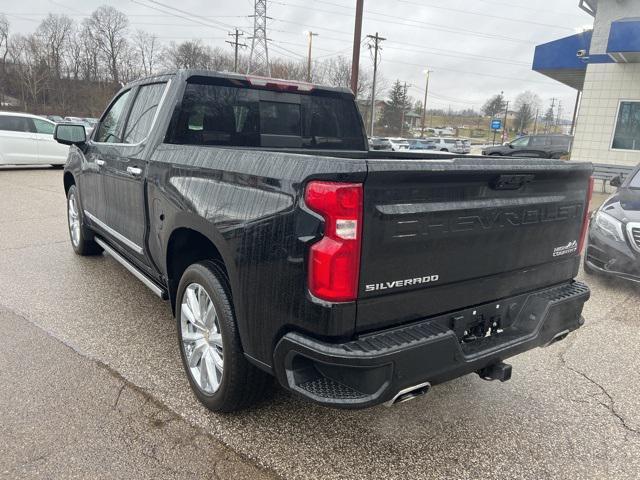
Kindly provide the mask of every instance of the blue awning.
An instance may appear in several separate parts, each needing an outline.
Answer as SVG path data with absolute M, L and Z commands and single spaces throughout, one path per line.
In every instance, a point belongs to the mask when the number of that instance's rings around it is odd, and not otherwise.
M 590 47 L 592 35 L 592 31 L 586 31 L 537 46 L 535 50 L 534 59 L 532 68 L 533 70 L 571 87 L 582 90 L 586 73 L 587 63 L 577 55 L 579 51 L 583 51 L 587 56 Z
M 612 22 L 607 47 L 607 52 L 611 58 L 620 63 L 636 63 L 640 62 L 640 18 L 626 18 Z

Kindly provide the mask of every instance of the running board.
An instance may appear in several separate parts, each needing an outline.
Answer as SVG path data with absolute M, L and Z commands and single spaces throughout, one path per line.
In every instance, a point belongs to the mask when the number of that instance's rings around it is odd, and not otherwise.
M 139 280 L 151 290 L 155 294 L 163 300 L 168 300 L 168 295 L 166 290 L 158 285 L 145 274 L 137 268 L 111 247 L 103 240 L 97 236 L 93 238 L 97 244 L 107 253 L 122 265 Z

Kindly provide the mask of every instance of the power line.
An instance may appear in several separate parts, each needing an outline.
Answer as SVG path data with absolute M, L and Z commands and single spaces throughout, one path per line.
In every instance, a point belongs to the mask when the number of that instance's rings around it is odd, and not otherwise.
M 235 33 L 229 33 L 228 36 L 234 37 L 234 41 L 227 40 L 224 42 L 228 43 L 234 47 L 234 72 L 238 72 L 238 58 L 239 48 L 245 48 L 248 46 L 244 43 L 240 44 L 239 41 L 239 36 L 245 35 L 237 29 L 239 28 L 235 28 Z

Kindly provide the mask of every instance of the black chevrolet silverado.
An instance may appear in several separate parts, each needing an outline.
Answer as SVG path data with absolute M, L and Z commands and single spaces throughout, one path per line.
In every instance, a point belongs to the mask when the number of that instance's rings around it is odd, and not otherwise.
M 348 408 L 397 403 L 425 393 L 431 386 L 473 372 L 486 379 L 508 380 L 512 372 L 506 358 L 562 339 L 583 324 L 582 309 L 590 290 L 576 280 L 587 223 L 591 165 L 553 160 L 469 157 L 406 152 L 369 151 L 363 125 L 351 91 L 294 82 L 200 71 L 179 71 L 143 79 L 121 89 L 88 139 L 82 126 L 58 124 L 55 136 L 59 142 L 72 145 L 64 172 L 70 240 L 78 255 L 108 253 L 159 296 L 170 301 L 175 316 L 183 363 L 195 395 L 212 411 L 233 411 L 247 406 L 261 397 L 271 375 L 284 387 L 320 404 Z

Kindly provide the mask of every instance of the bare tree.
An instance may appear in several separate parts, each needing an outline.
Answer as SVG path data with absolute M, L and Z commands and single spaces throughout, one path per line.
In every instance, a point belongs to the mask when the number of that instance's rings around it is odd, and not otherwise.
M 73 33 L 74 22 L 69 16 L 50 14 L 39 24 L 36 33 L 40 39 L 47 53 L 47 63 L 55 78 L 61 78 L 62 74 L 62 69 L 63 57 Z
M 118 10 L 110 6 L 103 5 L 93 12 L 91 16 L 86 20 L 86 24 L 95 42 L 95 45 L 104 56 L 106 60 L 111 80 L 115 83 L 119 84 L 121 80 L 120 75 L 120 68 L 125 56 L 127 53 L 127 37 L 129 22 L 126 16 Z
M 212 63 L 212 59 L 213 53 L 210 47 L 206 46 L 198 39 L 193 41 L 186 41 L 179 44 L 172 42 L 165 51 L 166 65 L 169 68 L 204 69 L 209 68 Z
M 6 62 L 9 51 L 9 31 L 10 25 L 6 17 L 2 14 L 0 14 L 0 58 L 2 62 L 2 66 L 0 70 L 0 87 L 6 86 Z M 0 107 L 4 102 L 4 89 L 0 88 Z
M 44 99 L 40 96 L 44 92 L 49 73 L 46 63 L 46 50 L 38 36 L 34 34 L 28 36 L 16 35 L 13 39 L 13 47 L 10 51 L 11 60 L 18 73 L 20 80 L 21 92 L 24 108 L 28 109 L 30 104 L 36 108 L 45 103 Z
M 142 30 L 138 30 L 135 35 L 133 40 L 134 42 L 136 51 L 141 63 L 144 75 L 149 75 L 153 74 L 158 46 L 158 38 L 154 34 L 150 34 Z

